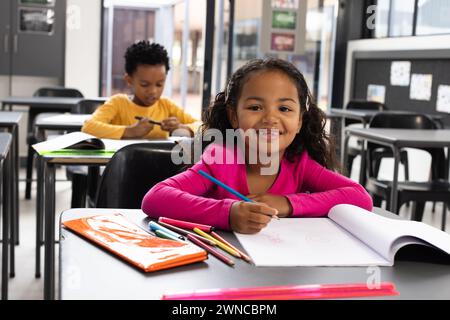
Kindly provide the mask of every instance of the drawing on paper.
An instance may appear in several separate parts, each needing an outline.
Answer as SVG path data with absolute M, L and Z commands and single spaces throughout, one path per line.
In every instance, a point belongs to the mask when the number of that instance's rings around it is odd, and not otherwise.
M 396 86 L 409 86 L 410 82 L 411 66 L 411 62 L 409 61 L 394 61 L 391 65 L 391 85 Z
M 432 84 L 433 76 L 430 74 L 412 74 L 411 80 L 410 93 L 410 99 L 415 100 L 430 101 L 432 93 Z
M 369 101 L 373 101 L 378 102 L 384 104 L 385 102 L 386 91 L 386 87 L 382 85 L 378 85 L 370 84 L 368 87 L 367 96 L 367 100 Z
M 442 112 L 450 113 L 450 85 L 440 85 L 438 88 L 437 107 L 437 111 Z

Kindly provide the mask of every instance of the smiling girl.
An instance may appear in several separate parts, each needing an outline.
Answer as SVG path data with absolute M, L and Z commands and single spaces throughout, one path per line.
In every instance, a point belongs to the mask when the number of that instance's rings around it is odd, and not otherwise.
M 372 210 L 372 200 L 363 187 L 351 180 L 335 172 L 334 151 L 325 129 L 325 115 L 314 103 L 303 75 L 294 65 L 280 59 L 252 60 L 234 73 L 227 83 L 226 90 L 218 94 L 208 111 L 202 132 L 205 136 L 210 129 L 219 130 L 225 136 L 227 130 L 234 129 L 245 133 L 251 131 L 256 133 L 257 140 L 244 137 L 244 150 L 224 144 L 210 144 L 204 152 L 200 161 L 188 170 L 154 186 L 143 199 L 142 208 L 145 213 L 154 218 L 163 216 L 211 225 L 221 229 L 245 233 L 256 233 L 267 226 L 273 216 L 284 217 L 317 217 L 326 216 L 331 208 L 339 204 L 352 204 L 368 210 Z M 266 144 L 265 149 L 277 152 L 277 157 L 273 157 L 276 170 L 270 174 L 262 174 L 262 169 L 268 165 L 260 161 L 250 161 L 248 156 L 252 148 L 260 149 L 262 141 Z M 224 189 L 218 187 L 197 172 L 203 170 L 255 202 L 244 202 Z M 245 162 L 215 162 L 210 160 L 220 154 L 227 155 L 232 154 L 236 160 L 243 151 Z

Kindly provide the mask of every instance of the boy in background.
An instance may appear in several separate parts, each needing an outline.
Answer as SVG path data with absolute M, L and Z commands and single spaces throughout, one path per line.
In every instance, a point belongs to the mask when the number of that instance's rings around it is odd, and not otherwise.
M 200 123 L 184 111 L 172 101 L 161 96 L 163 92 L 167 74 L 170 68 L 168 55 L 163 46 L 147 41 L 141 41 L 130 46 L 127 50 L 125 56 L 125 67 L 126 73 L 124 78 L 133 91 L 133 95 L 119 94 L 113 96 L 103 105 L 96 110 L 90 120 L 86 121 L 82 128 L 82 131 L 100 138 L 119 139 L 144 139 L 167 138 L 174 130 L 185 132 L 187 136 L 193 136 Z

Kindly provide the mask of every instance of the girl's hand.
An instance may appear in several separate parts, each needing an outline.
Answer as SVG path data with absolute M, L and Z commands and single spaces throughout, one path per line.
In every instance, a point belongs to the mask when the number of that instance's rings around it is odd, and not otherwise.
M 232 230 L 240 233 L 247 234 L 254 234 L 259 232 L 268 225 L 272 218 L 272 216 L 277 215 L 277 210 L 263 203 L 235 202 L 232 206 L 230 212 L 230 225 Z
M 129 139 L 144 138 L 149 132 L 153 130 L 154 126 L 155 125 L 150 123 L 148 118 L 144 117 L 135 124 L 131 125 L 126 128 L 122 137 L 122 139 Z
M 292 209 L 291 205 L 289 201 L 286 197 L 267 193 L 262 193 L 264 194 L 248 195 L 247 197 L 252 200 L 256 202 L 263 203 L 269 206 L 278 210 L 278 217 L 283 218 L 290 216 L 292 213 Z

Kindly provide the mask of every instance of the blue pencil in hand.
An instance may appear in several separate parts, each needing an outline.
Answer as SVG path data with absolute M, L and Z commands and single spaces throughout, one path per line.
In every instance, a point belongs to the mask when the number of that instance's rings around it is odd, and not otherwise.
M 205 172 L 201 170 L 197 171 L 203 176 L 211 181 L 215 183 L 244 201 L 253 203 L 254 201 L 246 197 L 223 183 Z
M 198 173 L 200 174 L 214 183 L 215 183 L 244 201 L 254 203 L 254 201 L 246 197 L 230 187 L 226 185 L 217 179 L 213 177 L 205 172 L 201 170 L 199 170 Z M 271 216 L 276 219 L 279 220 L 279 217 L 276 216 Z

